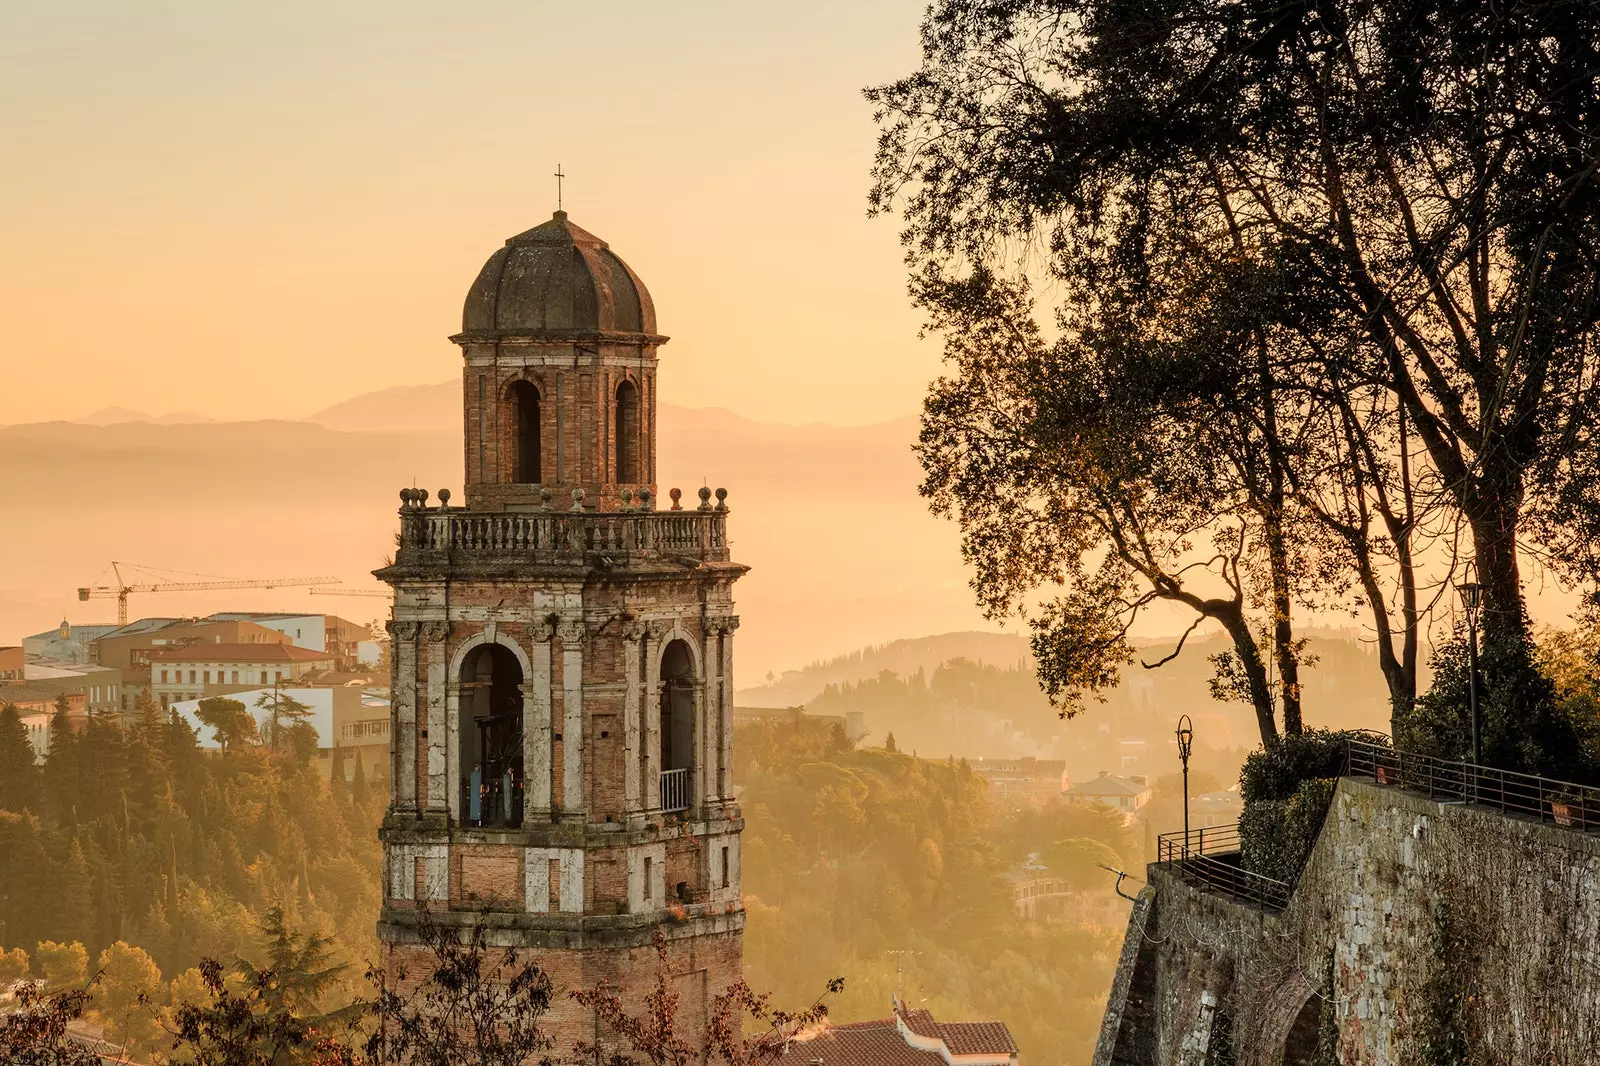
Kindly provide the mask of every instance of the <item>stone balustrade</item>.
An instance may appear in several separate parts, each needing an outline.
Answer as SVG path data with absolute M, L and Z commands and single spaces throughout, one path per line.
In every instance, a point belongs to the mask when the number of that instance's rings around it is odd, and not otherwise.
M 396 565 L 426 558 L 508 560 L 557 564 L 581 564 L 597 555 L 620 561 L 629 558 L 690 558 L 704 562 L 728 562 L 726 489 L 716 489 L 714 504 L 710 489 L 700 489 L 700 506 L 688 510 L 679 506 L 679 490 L 672 490 L 673 509 L 653 511 L 648 493 L 619 512 L 584 511 L 581 490 L 574 490 L 571 511 L 551 508 L 549 491 L 542 493 L 543 507 L 533 511 L 481 512 L 449 507 L 449 490 L 440 490 L 438 506 L 429 506 L 427 490 L 401 490 L 401 529 Z

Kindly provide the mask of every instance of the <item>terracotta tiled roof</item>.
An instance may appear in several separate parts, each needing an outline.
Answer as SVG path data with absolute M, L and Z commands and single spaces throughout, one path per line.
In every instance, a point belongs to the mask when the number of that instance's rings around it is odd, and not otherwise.
M 927 1010 L 900 1010 L 897 1017 L 828 1026 L 808 1036 L 791 1040 L 776 1066 L 807 1066 L 819 1060 L 825 1066 L 947 1066 L 956 1061 L 999 1063 L 1017 1055 L 1017 1048 L 1005 1023 L 995 1022 L 940 1023 Z
M 908 1045 L 892 1019 L 830 1027 L 808 1039 L 790 1041 L 783 1055 L 775 1061 L 778 1066 L 805 1066 L 819 1059 L 825 1066 L 944 1066 L 942 1057 L 936 1051 L 916 1049 Z
M 332 662 L 336 657 L 331 653 L 300 648 L 290 644 L 265 644 L 198 643 L 193 645 L 152 652 L 149 658 L 153 662 L 310 662 L 315 661 Z
M 938 1029 L 951 1053 L 956 1055 L 973 1054 L 1015 1054 L 1017 1049 L 1008 1028 L 1003 1022 L 938 1023 Z

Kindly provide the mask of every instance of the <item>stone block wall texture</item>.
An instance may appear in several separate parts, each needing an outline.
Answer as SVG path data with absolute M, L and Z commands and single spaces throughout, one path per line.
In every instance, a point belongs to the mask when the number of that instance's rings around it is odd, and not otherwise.
M 1343 779 L 1291 902 L 1282 913 L 1263 912 L 1154 866 L 1129 925 L 1094 1065 L 1202 1066 L 1221 1062 L 1219 1028 L 1227 1027 L 1239 1066 L 1289 1066 L 1308 1061 L 1326 996 L 1338 1031 L 1338 1060 L 1353 1066 L 1411 1066 L 1424 1061 L 1423 1045 L 1440 996 L 1429 980 L 1444 975 L 1443 987 L 1467 995 L 1466 1028 L 1476 1061 L 1497 1066 L 1581 1066 L 1600 1062 L 1600 838 L 1474 807 L 1448 804 L 1354 779 Z M 1460 947 L 1441 952 L 1437 936 L 1441 906 Z

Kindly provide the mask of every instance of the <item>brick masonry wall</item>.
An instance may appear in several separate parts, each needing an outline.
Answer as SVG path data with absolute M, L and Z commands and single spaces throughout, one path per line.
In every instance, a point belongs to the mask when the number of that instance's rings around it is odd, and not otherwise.
M 571 999 L 570 992 L 604 983 L 619 990 L 630 1012 L 643 1011 L 643 1001 L 662 973 L 680 997 L 678 1033 L 698 1047 L 703 1044 L 707 1015 L 716 997 L 742 978 L 742 932 L 735 932 L 667 940 L 665 966 L 653 947 L 572 951 L 560 950 L 527 950 L 520 953 L 519 963 L 534 962 L 553 980 L 552 1007 L 541 1028 L 557 1042 L 551 1053 L 559 1060 L 567 1056 L 578 1041 L 594 1041 L 597 1023 L 594 1014 Z M 407 992 L 415 990 L 434 962 L 431 951 L 417 944 L 390 944 L 385 946 L 385 973 L 394 986 Z M 613 1034 L 602 1031 L 602 1042 L 622 1051 L 627 1050 Z
M 1410 1066 L 1420 1060 L 1429 978 L 1449 966 L 1449 987 L 1472 997 L 1469 1016 L 1482 1061 L 1511 1066 L 1579 1066 L 1600 1061 L 1600 841 L 1581 833 L 1344 779 L 1290 905 L 1282 914 L 1264 914 L 1152 867 L 1143 902 L 1130 919 L 1129 938 L 1114 986 L 1095 1064 L 1201 1064 L 1218 1008 L 1231 1019 L 1240 1066 L 1280 1066 L 1296 1018 L 1325 991 L 1331 961 L 1340 1061 L 1355 1066 Z M 1435 945 L 1436 906 L 1445 903 L 1468 948 L 1464 959 L 1442 959 Z

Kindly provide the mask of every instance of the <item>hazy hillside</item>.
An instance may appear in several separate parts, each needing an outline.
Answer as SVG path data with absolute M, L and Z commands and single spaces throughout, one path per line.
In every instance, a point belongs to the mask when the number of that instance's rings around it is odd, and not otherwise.
M 1011 666 L 1031 659 L 1026 639 L 1021 634 L 968 631 L 897 640 L 886 644 L 871 646 L 798 669 L 787 670 L 767 682 L 738 689 L 736 700 L 742 705 L 761 707 L 784 707 L 802 705 L 815 698 L 827 684 L 851 683 L 876 676 L 885 669 L 905 678 L 919 669 L 929 673 L 940 664 L 959 657 L 995 665 Z
M 1102 700 L 1086 699 L 1082 715 L 1063 722 L 1029 675 L 1018 685 L 979 696 L 972 705 L 920 710 L 902 705 L 873 681 L 885 670 L 904 680 L 920 670 L 931 683 L 936 667 L 959 657 L 1001 668 L 1029 668 L 1031 661 L 1025 638 L 1018 634 L 958 632 L 874 646 L 785 673 L 771 682 L 738 691 L 738 702 L 750 706 L 812 705 L 824 711 L 859 710 L 865 714 L 869 745 L 893 731 L 902 746 L 926 756 L 1012 757 L 1026 755 L 1065 758 L 1075 776 L 1120 765 L 1116 746 L 1127 737 L 1146 740 L 1148 752 L 1165 751 L 1179 715 L 1189 713 L 1204 744 L 1211 749 L 1252 750 L 1259 742 L 1253 711 L 1242 704 L 1220 703 L 1210 696 L 1211 657 L 1230 646 L 1222 634 L 1192 638 L 1180 657 L 1154 670 L 1135 662 L 1124 671 L 1122 684 Z M 1388 731 L 1388 702 L 1374 653 L 1355 632 L 1310 630 L 1302 690 L 1307 725 L 1318 728 L 1371 728 Z M 1139 659 L 1155 662 L 1171 651 L 1170 642 L 1141 642 Z M 819 700 L 827 685 L 844 690 Z
M 310 421 L 158 425 L 138 420 L 99 426 L 59 422 L 0 428 L 0 492 L 12 520 L 0 527 L 0 644 L 48 627 L 65 617 L 84 622 L 114 618 L 113 602 L 77 603 L 73 590 L 93 582 L 112 559 L 229 578 L 338 575 L 350 586 L 374 587 L 369 573 L 391 551 L 399 487 L 460 488 L 459 402 L 449 384 L 383 390 L 323 409 Z M 694 411 L 666 406 L 659 411 L 660 485 L 692 491 L 703 484 L 728 487 L 735 557 L 754 568 L 739 584 L 739 664 L 746 678 L 913 633 L 972 628 L 979 620 L 959 566 L 955 529 L 930 517 L 915 491 L 919 470 L 910 449 L 914 418 L 860 427 L 766 425 L 719 410 Z M 132 599 L 135 614 L 197 613 L 224 608 L 334 610 L 363 621 L 386 611 L 379 599 L 321 598 L 296 590 L 147 594 Z

